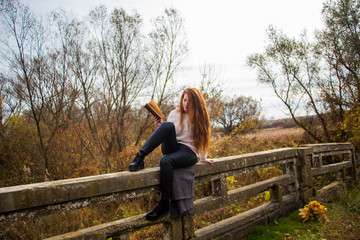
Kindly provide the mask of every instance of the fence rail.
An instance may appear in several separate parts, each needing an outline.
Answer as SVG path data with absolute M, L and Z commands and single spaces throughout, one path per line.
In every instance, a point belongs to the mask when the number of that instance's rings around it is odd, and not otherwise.
M 153 222 L 145 220 L 144 214 L 99 225 L 54 237 L 49 239 L 125 239 L 130 239 L 131 234 L 145 227 L 157 224 L 163 224 L 163 239 L 220 239 L 244 237 L 253 226 L 264 223 L 270 219 L 286 215 L 301 206 L 306 201 L 315 197 L 317 192 L 312 183 L 312 177 L 328 173 L 335 172 L 338 180 L 350 181 L 358 176 L 357 168 L 353 146 L 349 143 L 334 143 L 330 144 L 305 145 L 297 148 L 286 148 L 229 157 L 219 158 L 211 165 L 199 163 L 195 167 L 195 183 L 209 182 L 211 187 L 211 195 L 197 200 L 194 202 L 195 214 L 172 219 L 167 216 Z M 139 197 L 157 193 L 159 189 L 159 168 L 152 168 L 136 172 L 123 172 L 49 182 L 0 188 L 0 223 L 7 223 L 35 217 L 123 200 L 129 200 Z M 235 216 L 195 231 L 194 226 L 194 216 L 248 199 L 270 189 L 270 202 Z M 269 167 L 280 167 L 283 171 L 282 175 L 233 190 L 227 191 L 227 177 L 233 176 Z M 325 165 L 324 158 L 339 158 L 338 162 Z M 327 195 L 321 192 L 322 196 Z

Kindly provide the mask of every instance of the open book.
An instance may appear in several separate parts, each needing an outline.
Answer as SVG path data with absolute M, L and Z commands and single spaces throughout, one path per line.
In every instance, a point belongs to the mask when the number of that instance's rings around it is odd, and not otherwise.
M 145 105 L 145 107 L 150 113 L 156 117 L 161 118 L 162 120 L 163 116 L 164 116 L 156 102 L 152 99 L 150 102 Z

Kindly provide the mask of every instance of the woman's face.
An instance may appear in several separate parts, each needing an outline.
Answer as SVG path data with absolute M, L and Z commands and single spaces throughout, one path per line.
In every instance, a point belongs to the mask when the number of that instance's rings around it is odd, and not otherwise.
M 184 94 L 184 96 L 182 102 L 183 107 L 185 112 L 189 111 L 188 110 L 189 99 L 188 94 Z

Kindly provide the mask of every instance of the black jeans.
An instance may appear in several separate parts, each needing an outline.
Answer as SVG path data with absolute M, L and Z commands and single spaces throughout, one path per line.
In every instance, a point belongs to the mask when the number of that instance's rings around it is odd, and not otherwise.
M 198 161 L 197 156 L 190 148 L 184 145 L 177 142 L 176 136 L 175 125 L 171 122 L 166 122 L 159 126 L 156 130 L 140 150 L 140 153 L 146 156 L 150 153 L 157 147 L 161 144 L 163 156 L 160 162 L 160 176 L 161 198 L 163 200 L 169 200 L 172 195 L 173 171 L 175 169 L 189 167 L 193 165 Z

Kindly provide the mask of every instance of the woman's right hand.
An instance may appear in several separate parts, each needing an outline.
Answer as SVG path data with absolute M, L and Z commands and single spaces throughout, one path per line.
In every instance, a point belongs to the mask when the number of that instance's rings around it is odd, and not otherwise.
M 154 116 L 154 121 L 155 125 L 159 127 L 163 122 L 163 120 L 161 118 L 157 117 Z
M 203 162 L 211 164 L 214 162 L 214 159 L 210 159 L 206 158 L 205 159 L 201 159 L 200 162 Z

